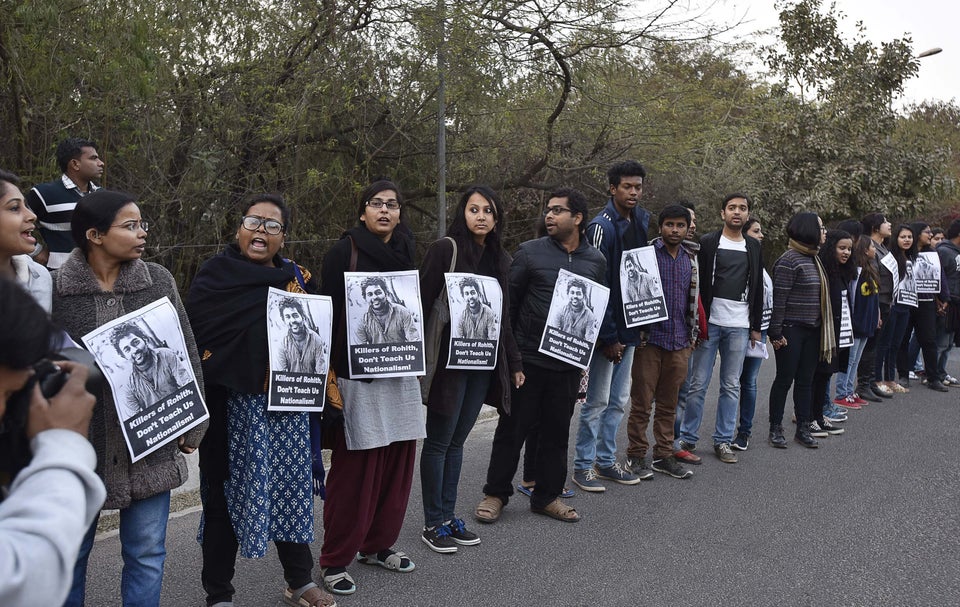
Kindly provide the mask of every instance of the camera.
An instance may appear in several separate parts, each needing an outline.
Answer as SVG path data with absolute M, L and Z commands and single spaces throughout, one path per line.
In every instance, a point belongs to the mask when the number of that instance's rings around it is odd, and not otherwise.
M 34 373 L 23 388 L 11 396 L 8 400 L 6 412 L 0 421 L 0 486 L 6 486 L 14 479 L 17 473 L 28 465 L 32 457 L 26 431 L 29 414 L 30 401 L 34 386 L 39 385 L 44 398 L 48 399 L 57 395 L 70 375 L 58 366 L 55 361 L 64 360 L 79 363 L 87 368 L 89 374 L 84 389 L 97 396 L 102 388 L 103 376 L 97 367 L 94 357 L 88 352 L 80 348 L 66 348 L 33 364 Z

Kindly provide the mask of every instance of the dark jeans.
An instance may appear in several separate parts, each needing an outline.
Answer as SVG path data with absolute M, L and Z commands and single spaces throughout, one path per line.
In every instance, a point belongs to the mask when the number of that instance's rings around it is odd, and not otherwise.
M 897 351 L 900 345 L 910 317 L 910 307 L 895 303 L 891 308 L 887 320 L 881 330 L 877 342 L 875 365 L 875 381 L 895 381 Z
M 530 502 L 532 507 L 543 508 L 558 498 L 563 489 L 566 477 L 570 421 L 579 389 L 581 373 L 578 369 L 559 371 L 550 370 L 525 363 L 525 383 L 520 389 L 512 388 L 511 415 L 501 414 L 494 438 L 484 494 L 501 498 L 506 505 L 513 492 L 513 479 L 518 467 L 521 449 L 531 427 L 538 424 L 539 434 L 534 475 L 537 484 Z
M 937 375 L 938 360 L 936 339 L 937 321 L 936 303 L 932 301 L 918 301 L 918 308 L 910 308 L 910 322 L 902 340 L 897 356 L 897 368 L 900 378 L 906 378 L 913 368 L 919 352 L 922 350 L 926 377 L 936 379 Z M 910 327 L 912 327 L 916 338 L 916 347 L 911 337 Z
M 782 332 L 787 341 L 787 345 L 775 351 L 777 370 L 769 398 L 769 422 L 771 426 L 782 424 L 787 394 L 793 384 L 794 408 L 798 423 L 812 421 L 811 409 L 813 376 L 819 359 L 820 327 L 785 326 Z
M 829 389 L 830 383 L 833 373 L 829 373 L 820 371 L 815 371 L 812 386 L 812 398 L 810 411 L 812 420 L 822 424 L 823 418 L 823 412 L 827 403 L 832 402 L 829 397 Z
M 464 371 L 451 378 L 456 384 L 456 396 L 451 415 L 443 415 L 428 408 L 426 420 L 426 435 L 422 448 L 420 466 L 425 524 L 429 528 L 454 519 L 462 463 L 464 443 L 475 423 L 482 406 L 492 375 L 492 371 Z
M 208 484 L 206 479 L 202 477 L 201 482 L 204 488 L 203 495 L 203 528 L 201 581 L 207 596 L 206 600 L 208 605 L 232 600 L 234 589 L 232 582 L 234 575 L 238 545 L 229 515 L 222 481 Z M 275 543 L 287 585 L 292 589 L 298 589 L 312 582 L 313 559 L 309 545 L 277 541 Z
M 877 329 L 873 336 L 869 338 L 864 348 L 858 367 L 858 384 L 859 388 L 868 387 L 879 380 L 876 374 L 877 342 L 882 329 Z M 881 328 L 888 323 L 890 305 L 881 303 L 879 307 Z

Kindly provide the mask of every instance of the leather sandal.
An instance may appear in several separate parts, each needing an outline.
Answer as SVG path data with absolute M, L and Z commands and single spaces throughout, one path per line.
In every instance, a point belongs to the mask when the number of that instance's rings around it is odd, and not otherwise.
M 334 597 L 318 587 L 316 583 L 312 582 L 296 590 L 288 588 L 283 591 L 283 603 L 292 607 L 336 607 L 337 603 Z M 313 599 L 309 599 L 305 596 L 312 590 L 316 590 L 311 594 Z
M 542 508 L 538 508 L 531 506 L 531 511 L 538 514 L 544 515 L 563 522 L 572 523 L 580 522 L 580 517 L 574 508 L 567 506 L 556 498 L 553 502 Z
M 481 523 L 493 523 L 499 520 L 504 504 L 500 498 L 493 496 L 486 495 L 476 507 L 475 514 L 476 520 Z

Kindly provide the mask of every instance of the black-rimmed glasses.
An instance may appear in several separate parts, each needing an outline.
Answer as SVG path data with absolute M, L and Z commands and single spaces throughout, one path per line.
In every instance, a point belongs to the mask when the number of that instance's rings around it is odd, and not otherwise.
M 276 235 L 281 233 L 284 227 L 282 223 L 273 219 L 269 219 L 251 215 L 242 217 L 242 227 L 247 230 L 252 231 L 257 231 L 262 225 L 267 235 Z

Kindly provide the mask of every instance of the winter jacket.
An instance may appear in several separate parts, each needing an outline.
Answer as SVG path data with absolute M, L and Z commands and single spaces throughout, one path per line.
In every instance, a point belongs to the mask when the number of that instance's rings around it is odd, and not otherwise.
M 513 332 L 525 364 L 530 363 L 549 370 L 568 371 L 572 369 L 571 365 L 538 351 L 546 323 L 560 268 L 605 285 L 607 264 L 604 255 L 582 238 L 578 247 L 570 253 L 558 242 L 549 236 L 540 238 L 522 243 L 511 264 L 509 281 L 510 315 Z
M 172 276 L 164 267 L 137 259 L 123 264 L 112 291 L 103 291 L 80 250 L 75 248 L 64 264 L 54 274 L 53 320 L 62 326 L 77 343 L 81 343 L 82 336 L 107 323 L 167 296 L 177 311 L 189 358 L 201 392 L 203 385 L 200 361 L 192 330 Z M 117 509 L 129 506 L 132 501 L 144 499 L 170 490 L 183 484 L 188 478 L 187 464 L 175 440 L 132 464 L 121 428 L 111 389 L 105 380 L 95 408 L 89 434 L 97 454 L 98 472 L 107 487 L 107 498 L 104 508 Z M 186 447 L 198 447 L 208 424 L 204 422 L 184 434 Z
M 602 253 L 606 259 L 606 284 L 611 288 L 609 301 L 601 325 L 597 343 L 600 347 L 617 342 L 629 346 L 640 345 L 640 328 L 627 328 L 622 310 L 623 306 L 620 279 L 620 269 L 622 253 L 626 250 L 647 246 L 647 231 L 650 215 L 644 208 L 637 206 L 632 209 L 630 220 L 624 219 L 617 210 L 611 197 L 598 215 L 591 220 L 586 229 L 587 241 Z
M 761 246 L 759 241 L 749 236 L 743 235 L 746 242 L 748 265 L 748 273 L 747 282 L 749 302 L 749 329 L 759 333 L 762 322 L 763 308 L 763 266 Z M 704 235 L 700 241 L 700 249 L 698 253 L 700 295 L 708 322 L 713 296 L 713 271 L 722 231 L 718 230 Z

